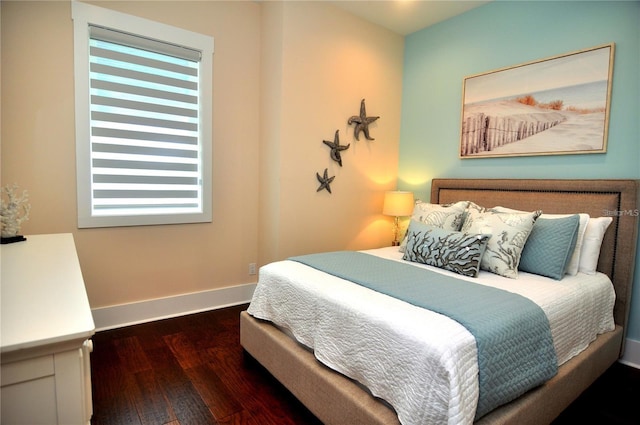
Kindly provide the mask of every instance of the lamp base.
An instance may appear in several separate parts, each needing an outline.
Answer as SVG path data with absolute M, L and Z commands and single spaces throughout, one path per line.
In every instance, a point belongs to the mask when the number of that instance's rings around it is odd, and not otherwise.
M 396 240 L 394 241 L 392 241 L 392 246 L 399 246 L 400 244 L 400 242 Z

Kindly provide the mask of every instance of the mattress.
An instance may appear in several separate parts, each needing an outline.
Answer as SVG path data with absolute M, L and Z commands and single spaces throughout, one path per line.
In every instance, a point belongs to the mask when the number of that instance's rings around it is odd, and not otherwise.
M 376 292 L 293 261 L 281 261 L 261 267 L 260 279 L 248 311 L 253 317 L 271 321 L 313 351 L 320 362 L 360 383 L 374 395 L 386 401 L 397 411 L 400 422 L 404 424 L 471 424 L 474 419 L 478 396 L 478 379 L 477 351 L 473 336 L 461 325 L 446 317 Z M 467 278 L 442 270 L 404 261 L 396 246 L 364 252 L 404 263 L 409 267 L 422 267 L 484 285 L 492 286 L 525 296 L 540 306 L 548 317 L 559 366 L 583 350 L 601 333 L 615 329 L 612 312 L 615 296 L 609 278 L 603 274 L 567 276 L 559 281 L 521 272 L 518 279 L 508 279 L 483 271 L 477 278 Z

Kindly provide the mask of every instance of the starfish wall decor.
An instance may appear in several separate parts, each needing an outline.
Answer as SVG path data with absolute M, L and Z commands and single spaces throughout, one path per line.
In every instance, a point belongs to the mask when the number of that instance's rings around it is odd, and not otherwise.
M 331 148 L 330 156 L 332 160 L 336 161 L 342 167 L 342 160 L 340 152 L 346 150 L 350 147 L 350 144 L 344 145 L 340 145 L 339 134 L 339 130 L 336 129 L 333 142 L 323 140 L 323 143 Z
M 355 124 L 354 133 L 355 139 L 359 141 L 359 135 L 362 132 L 367 140 L 376 140 L 369 135 L 369 125 L 379 119 L 379 116 L 367 116 L 365 104 L 365 99 L 362 99 L 360 106 L 360 114 L 356 116 L 351 116 L 348 120 L 348 125 Z M 325 140 L 322 142 L 330 148 L 330 158 L 342 167 L 342 161 L 341 152 L 349 148 L 351 144 L 343 145 L 340 144 L 339 135 L 339 130 L 336 129 L 333 142 Z M 316 191 L 317 192 L 325 190 L 332 194 L 330 185 L 336 177 L 334 176 L 328 177 L 328 170 L 326 167 L 322 176 L 316 171 L 316 178 L 320 184 Z
M 366 114 L 365 103 L 365 99 L 361 99 L 360 112 L 359 116 L 351 116 L 348 121 L 348 125 L 355 123 L 354 135 L 356 140 L 359 140 L 359 133 L 364 131 L 365 138 L 368 140 L 375 140 L 369 134 L 369 124 L 375 121 L 381 117 L 377 116 L 367 117 Z
M 317 188 L 317 192 L 320 192 L 321 190 L 326 189 L 330 194 L 331 192 L 330 183 L 334 180 L 335 176 L 329 177 L 328 176 L 328 170 L 329 169 L 325 168 L 323 176 L 320 176 L 319 173 L 316 173 L 317 180 L 320 182 L 320 186 Z

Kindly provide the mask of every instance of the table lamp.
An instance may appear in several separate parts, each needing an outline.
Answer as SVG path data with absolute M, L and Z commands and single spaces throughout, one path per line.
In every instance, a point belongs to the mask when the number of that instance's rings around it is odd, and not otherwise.
M 401 243 L 398 241 L 399 225 L 399 217 L 408 216 L 412 214 L 414 207 L 414 198 L 412 192 L 404 191 L 387 191 L 384 198 L 383 213 L 385 215 L 394 216 L 394 239 L 391 246 L 397 246 Z

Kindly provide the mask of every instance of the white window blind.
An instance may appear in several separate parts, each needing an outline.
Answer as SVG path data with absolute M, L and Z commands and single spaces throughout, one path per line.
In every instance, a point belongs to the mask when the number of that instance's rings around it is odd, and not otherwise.
M 132 46 L 148 40 L 128 35 L 125 45 L 106 41 L 125 34 L 91 26 L 90 51 L 91 143 L 92 159 L 92 207 L 94 215 L 200 212 L 202 203 L 200 171 L 198 96 L 199 52 L 191 52 L 198 60 L 157 53 Z M 156 51 L 162 50 L 163 44 L 156 43 Z
M 79 149 L 90 157 L 77 159 L 90 162 L 78 167 L 80 172 L 87 164 L 89 182 L 81 184 L 89 205 L 81 205 L 81 196 L 79 187 L 79 227 L 85 227 L 210 221 L 206 181 L 210 176 L 206 162 L 210 153 L 204 139 L 211 134 L 204 129 L 206 122 L 203 116 L 203 93 L 202 50 L 88 22 L 88 141 L 77 139 L 77 143 L 88 143 L 88 148 Z M 86 220 L 82 219 L 82 209 L 89 208 Z

